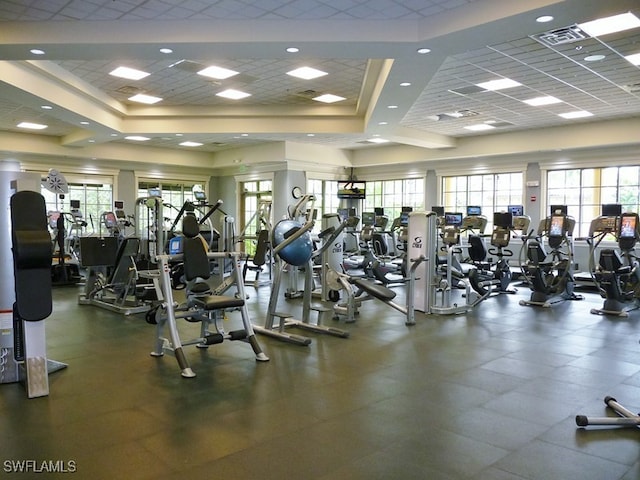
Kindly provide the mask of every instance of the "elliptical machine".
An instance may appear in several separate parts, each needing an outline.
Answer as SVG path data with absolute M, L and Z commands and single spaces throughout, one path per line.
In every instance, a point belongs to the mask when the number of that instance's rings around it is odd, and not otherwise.
M 505 293 L 514 294 L 517 290 L 510 287 L 513 277 L 509 262 L 509 258 L 513 256 L 513 251 L 508 248 L 513 227 L 513 217 L 511 212 L 495 212 L 493 216 L 493 229 L 490 242 L 491 246 L 488 250 L 479 236 L 470 236 L 469 241 L 472 248 L 481 253 L 482 260 L 473 268 L 469 271 L 469 281 L 473 289 L 481 295 L 496 293 L 497 294 Z M 495 255 L 498 260 L 494 265 L 487 261 L 487 254 Z
M 634 247 L 640 237 L 640 221 L 637 213 L 625 213 L 615 217 L 611 223 L 612 217 L 601 216 L 593 220 L 590 229 L 590 258 L 592 275 L 601 295 L 605 300 L 602 308 L 589 310 L 591 314 L 612 315 L 627 317 L 630 310 L 640 308 L 640 264 L 634 252 Z M 595 264 L 595 250 L 607 233 L 614 233 L 619 249 L 605 248 L 600 251 L 597 267 Z
M 568 300 L 583 300 L 583 296 L 574 293 L 575 283 L 572 272 L 573 268 L 573 244 L 572 235 L 575 225 L 575 219 L 566 214 L 566 207 L 560 208 L 552 207 L 552 214 L 540 222 L 536 238 L 532 238 L 533 231 L 525 238 L 520 253 L 520 263 L 524 279 L 532 290 L 530 300 L 520 300 L 520 305 L 549 307 L 553 304 Z M 526 252 L 527 260 L 523 262 L 523 252 Z M 552 250 L 547 253 L 546 245 Z

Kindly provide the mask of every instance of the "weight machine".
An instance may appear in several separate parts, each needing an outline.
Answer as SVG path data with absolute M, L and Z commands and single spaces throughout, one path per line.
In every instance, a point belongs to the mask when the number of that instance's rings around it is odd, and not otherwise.
M 221 343 L 225 340 L 244 341 L 250 345 L 257 361 L 264 362 L 269 360 L 262 350 L 254 333 L 245 301 L 244 284 L 241 277 L 239 264 L 240 252 L 211 252 L 207 253 L 200 234 L 200 227 L 195 217 L 188 215 L 183 218 L 181 242 L 175 242 L 181 245 L 182 252 L 171 255 L 163 254 L 157 256 L 160 275 L 158 296 L 162 302 L 147 317 L 147 322 L 156 324 L 156 335 L 155 348 L 150 354 L 155 357 L 163 356 L 166 351 L 173 353 L 181 370 L 181 375 L 186 378 L 196 377 L 183 351 L 184 346 L 195 345 L 199 348 L 207 348 L 212 345 Z M 211 261 L 224 262 L 231 260 L 233 281 L 213 288 L 206 282 L 211 276 Z M 179 304 L 174 300 L 171 277 L 171 263 L 181 262 L 184 266 L 184 277 L 186 281 L 186 302 Z M 200 334 L 197 338 L 183 342 L 180 337 L 176 321 L 181 318 L 193 322 L 200 323 Z M 243 329 L 225 332 L 222 323 L 224 311 L 240 310 Z M 234 284 L 236 288 L 235 295 L 222 295 Z M 169 338 L 165 337 L 164 330 L 166 326 L 169 331 Z
M 466 313 L 487 298 L 490 292 L 480 295 L 473 291 L 468 281 L 458 272 L 454 273 L 452 266 L 452 260 L 455 246 L 459 243 L 460 229 L 456 226 L 451 226 L 444 229 L 443 241 L 447 246 L 447 260 L 445 271 L 442 272 L 437 260 L 437 245 L 438 241 L 437 226 L 438 219 L 436 212 L 411 212 L 409 216 L 408 241 L 408 254 L 411 259 L 423 259 L 414 271 L 415 293 L 414 307 L 426 314 L 439 314 L 446 315 Z M 454 275 L 457 283 L 464 285 L 464 304 L 459 304 L 454 302 L 452 298 L 452 281 Z M 450 219 L 448 223 L 459 225 L 459 221 Z
M 303 224 L 294 220 L 284 219 L 277 223 L 272 232 L 272 239 L 273 251 L 276 261 L 274 276 L 270 298 L 264 326 L 254 325 L 254 330 L 258 333 L 265 334 L 284 341 L 305 346 L 311 344 L 311 338 L 287 332 L 286 327 L 295 327 L 317 333 L 322 333 L 345 338 L 349 337 L 349 332 L 337 328 L 321 325 L 321 314 L 326 308 L 314 307 L 311 303 L 313 280 L 313 247 L 310 232 L 315 223 L 312 219 Z M 286 267 L 304 267 L 304 280 L 302 320 L 294 319 L 292 314 L 277 311 L 277 307 L 283 273 Z M 311 323 L 310 316 L 312 310 L 318 311 L 317 323 Z M 289 270 L 290 276 L 293 271 Z

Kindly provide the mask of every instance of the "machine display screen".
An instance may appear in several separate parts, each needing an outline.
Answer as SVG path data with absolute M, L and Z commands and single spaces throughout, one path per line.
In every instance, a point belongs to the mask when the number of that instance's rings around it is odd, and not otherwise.
M 620 238 L 635 238 L 636 236 L 637 221 L 638 219 L 637 215 L 623 215 L 621 219 L 620 226 Z
M 523 216 L 524 214 L 524 209 L 523 205 L 509 205 L 508 207 L 508 211 L 511 212 L 512 216 Z
M 552 215 L 551 217 L 549 229 L 549 236 L 553 236 L 558 237 L 563 236 L 565 216 L 563 215 Z
M 451 226 L 458 227 L 462 225 L 463 217 L 462 213 L 456 212 L 446 212 L 444 213 L 445 221 L 445 225 Z
M 158 188 L 150 188 L 152 189 L 148 189 L 148 193 L 149 197 L 161 197 L 161 190 Z
M 567 206 L 565 205 L 551 205 L 550 208 L 550 214 L 553 215 L 560 214 L 567 215 L 568 213 Z
M 400 217 L 400 225 L 404 227 L 408 226 L 409 220 L 409 213 L 411 212 L 406 212 L 402 211 Z
M 206 196 L 205 192 L 201 191 L 194 191 L 193 194 L 195 199 L 199 201 L 206 201 Z
M 445 213 L 444 211 L 444 207 L 440 206 L 432 206 L 431 209 L 438 217 L 443 217 Z
M 482 213 L 482 211 L 481 206 L 467 206 L 466 211 L 467 216 L 481 215 Z
M 105 212 L 103 216 L 105 226 L 108 228 L 113 228 L 117 226 L 117 218 L 113 212 Z
M 375 222 L 375 213 L 373 212 L 363 212 L 362 215 L 362 221 L 363 225 L 366 225 L 373 226 Z

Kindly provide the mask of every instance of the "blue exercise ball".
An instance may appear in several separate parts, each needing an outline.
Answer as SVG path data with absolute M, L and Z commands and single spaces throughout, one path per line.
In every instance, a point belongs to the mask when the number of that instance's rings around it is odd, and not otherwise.
M 308 231 L 278 252 L 278 255 L 287 263 L 294 266 L 303 266 L 310 260 L 313 252 L 313 246 L 310 233 Z M 272 237 L 273 246 L 276 247 L 286 239 L 285 236 L 290 237 L 286 234 L 294 229 L 300 229 L 302 226 L 299 222 L 292 220 L 281 220 L 275 226 L 273 230 Z

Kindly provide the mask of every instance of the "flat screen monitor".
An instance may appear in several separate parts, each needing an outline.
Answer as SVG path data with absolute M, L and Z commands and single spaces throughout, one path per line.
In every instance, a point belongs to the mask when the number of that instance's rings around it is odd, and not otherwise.
M 443 217 L 445 214 L 444 207 L 442 206 L 432 206 L 431 209 L 438 217 Z
M 549 227 L 549 237 L 559 237 L 563 236 L 564 232 L 564 228 L 565 216 L 560 214 L 561 215 L 551 215 Z
M 80 207 L 80 200 L 70 200 L 70 208 L 75 209 L 79 209 Z
M 148 188 L 148 193 L 149 197 L 161 197 L 161 192 L 160 188 L 150 188 L 149 190 Z
M 524 214 L 524 209 L 523 205 L 509 205 L 507 209 L 512 215 L 513 217 L 518 216 L 523 216 Z
M 566 215 L 568 214 L 567 207 L 566 205 L 551 205 L 550 208 L 550 214 L 552 215 L 559 214 Z
M 363 212 L 362 215 L 362 223 L 363 225 L 372 226 L 375 224 L 375 213 L 373 212 Z
M 629 238 L 635 238 L 636 234 L 638 217 L 636 214 L 625 214 L 621 216 L 619 237 L 620 239 Z
M 375 207 L 374 210 L 376 216 L 383 216 L 384 214 L 384 208 L 382 207 Z
M 493 215 L 493 223 L 495 227 L 499 227 L 508 229 L 512 227 L 513 223 L 513 217 L 511 212 L 495 212 Z
M 400 226 L 404 227 L 408 226 L 409 218 L 409 212 L 402 211 L 400 217 Z
M 120 210 L 124 208 L 124 202 L 122 201 L 115 201 L 114 204 L 115 209 L 119 209 Z
M 194 198 L 195 200 L 200 201 L 206 201 L 206 196 L 205 192 L 201 191 L 195 191 L 193 192 Z
M 466 215 L 469 216 L 477 216 L 482 214 L 482 210 L 481 206 L 467 206 L 466 209 Z
M 462 224 L 463 218 L 463 214 L 460 212 L 445 212 L 444 215 L 445 221 L 445 225 L 449 226 L 460 227 Z
M 616 217 L 621 216 L 622 212 L 622 205 L 620 204 L 603 204 L 601 207 L 601 215 L 603 216 L 612 217 Z
M 405 212 L 409 213 L 413 211 L 413 207 L 407 206 L 402 206 L 401 208 L 401 212 Z
M 366 182 L 362 181 L 338 181 L 338 185 L 337 188 L 338 192 L 337 194 L 339 199 L 366 199 Z

